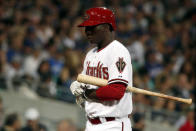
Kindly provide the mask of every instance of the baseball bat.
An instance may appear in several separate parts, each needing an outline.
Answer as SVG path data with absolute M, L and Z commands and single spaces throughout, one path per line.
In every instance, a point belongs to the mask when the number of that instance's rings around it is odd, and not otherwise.
M 155 96 L 168 99 L 177 101 L 182 102 L 187 104 L 191 104 L 192 103 L 192 99 L 187 99 L 171 96 L 160 93 L 156 93 L 156 92 L 149 91 L 142 89 L 141 89 L 134 87 L 130 87 L 128 86 L 126 90 L 130 92 L 144 94 L 144 95 L 148 95 Z M 81 74 L 79 74 L 77 78 L 77 81 L 80 82 L 87 84 L 88 84 L 99 86 L 105 86 L 109 83 L 108 82 L 107 80 L 95 77 Z

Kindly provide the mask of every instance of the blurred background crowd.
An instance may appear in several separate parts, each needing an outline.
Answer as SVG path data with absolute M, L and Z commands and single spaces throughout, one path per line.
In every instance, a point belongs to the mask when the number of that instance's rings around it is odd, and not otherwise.
M 116 16 L 117 28 L 116 35 L 116 39 L 122 42 L 128 49 L 132 58 L 134 86 L 140 88 L 163 93 L 184 98 L 190 98 L 194 99 L 196 83 L 195 77 L 196 63 L 196 28 L 195 24 L 196 20 L 195 9 L 196 11 L 196 0 L 70 0 L 0 0 L 0 90 L 11 90 L 16 92 L 21 91 L 34 93 L 39 96 L 75 104 L 75 99 L 69 90 L 70 83 L 76 79 L 77 75 L 82 69 L 82 63 L 86 53 L 93 45 L 89 45 L 84 34 L 83 29 L 76 27 L 82 21 L 85 9 L 93 7 L 107 7 L 113 10 Z M 192 106 L 155 97 L 146 96 L 139 94 L 133 94 L 133 100 L 134 106 L 133 115 L 134 131 L 140 131 L 145 130 L 145 125 L 144 121 L 149 114 L 151 120 L 178 127 L 179 131 L 192 131 L 194 124 L 194 114 Z M 17 114 L 10 114 L 4 122 L 9 125 L 11 121 L 17 120 Z M 1 108 L 3 108 L 0 103 L 0 120 L 1 118 Z M 0 127 L 4 126 L 1 120 Z M 70 123 L 66 120 L 61 122 Z M 57 130 L 61 131 L 67 130 Z

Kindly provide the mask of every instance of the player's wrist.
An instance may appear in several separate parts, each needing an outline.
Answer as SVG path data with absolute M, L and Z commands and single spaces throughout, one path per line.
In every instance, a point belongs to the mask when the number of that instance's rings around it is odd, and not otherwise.
M 79 108 L 84 108 L 85 106 L 85 100 L 82 95 L 76 97 L 76 103 L 81 107 Z
M 98 99 L 96 95 L 96 89 L 86 89 L 83 95 L 84 98 L 87 99 L 93 99 L 91 100 L 95 99 Z

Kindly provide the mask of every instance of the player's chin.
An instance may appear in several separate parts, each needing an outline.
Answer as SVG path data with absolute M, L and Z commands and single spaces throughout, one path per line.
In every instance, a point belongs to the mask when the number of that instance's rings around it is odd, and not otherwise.
M 90 44 L 96 44 L 96 42 L 91 39 L 88 40 Z

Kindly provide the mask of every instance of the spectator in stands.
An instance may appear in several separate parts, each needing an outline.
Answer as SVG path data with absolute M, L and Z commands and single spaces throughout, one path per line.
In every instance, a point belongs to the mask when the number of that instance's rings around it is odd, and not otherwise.
M 68 67 L 64 67 L 61 72 L 60 76 L 57 79 L 56 83 L 57 89 L 57 93 L 56 95 L 57 99 L 62 100 L 68 102 L 74 103 L 75 102 L 75 98 L 70 91 L 69 87 L 70 87 L 72 81 L 70 77 L 70 73 Z
M 20 131 L 21 127 L 21 122 L 17 113 L 14 113 L 7 115 L 5 119 L 4 125 L 0 130 L 1 131 Z
M 40 80 L 39 84 L 36 91 L 39 95 L 45 97 L 49 97 L 51 98 L 55 96 L 56 95 L 56 91 L 55 84 L 52 80 L 52 75 L 50 66 L 48 61 L 44 60 L 44 62 L 43 60 L 39 66 L 38 71 L 38 72 Z
M 13 37 L 12 35 L 10 42 L 11 40 L 11 47 L 8 49 L 7 54 L 7 58 L 8 62 L 11 62 L 15 55 L 16 56 L 17 56 L 21 58 L 22 56 L 22 50 L 23 44 L 22 46 L 23 42 L 22 44 L 23 38 L 20 34 L 15 33 L 17 34 L 13 34 Z
M 156 78 L 156 85 L 157 91 L 158 89 L 161 93 L 168 94 L 172 91 L 170 90 L 171 88 L 171 79 L 168 79 L 170 78 L 166 75 L 162 75 L 162 76 Z
M 146 42 L 149 38 L 149 35 L 146 33 L 140 32 L 142 31 L 137 31 L 136 33 L 137 35 L 135 37 L 137 36 L 137 39 L 130 44 L 132 45 L 127 46 L 127 48 L 129 51 L 132 58 L 132 61 L 135 65 L 136 63 L 138 67 L 139 66 L 138 68 L 144 65 L 145 54 L 145 50 L 144 46 Z
M 1 96 L 0 97 L 0 129 L 2 127 L 3 123 L 4 113 L 3 104 L 3 100 Z
M 142 88 L 148 90 L 155 90 L 155 84 L 153 80 L 152 80 L 148 74 L 147 69 L 145 67 L 141 67 L 139 71 L 138 72 L 140 76 L 141 82 L 137 83 L 140 85 L 138 88 Z
M 40 22 L 40 24 L 37 29 L 36 34 L 39 39 L 43 45 L 47 43 L 50 38 L 52 37 L 54 32 L 53 33 L 53 28 L 48 24 L 46 19 L 42 19 Z
M 25 122 L 27 122 L 25 127 L 23 127 L 21 131 L 47 131 L 47 130 L 46 126 L 40 123 L 39 120 L 40 114 L 36 108 L 29 108 L 25 113 L 25 117 L 27 121 Z
M 183 74 L 179 74 L 177 84 L 178 91 L 179 89 L 180 91 L 181 95 L 180 93 L 181 97 L 186 98 L 190 98 L 190 93 L 192 92 L 190 92 L 192 88 L 191 84 L 188 80 L 188 79 L 187 75 Z
M 133 114 L 133 118 L 132 116 L 134 124 L 132 130 L 133 131 L 143 131 L 145 126 L 144 119 L 144 115 L 141 114 L 136 112 L 137 113 Z
M 6 52 L 0 49 L 0 88 L 3 89 L 7 89 L 7 81 L 6 77 L 5 77 L 7 72 L 8 66 L 8 64 L 6 60 Z
M 76 127 L 71 120 L 62 120 L 62 122 L 61 120 L 57 126 L 57 131 L 76 131 L 77 130 Z
M 52 55 L 50 59 L 48 61 L 50 65 L 53 78 L 54 77 L 55 78 L 59 76 L 60 72 L 62 69 L 64 65 L 64 60 L 62 56 L 62 49 L 56 49 L 54 53 L 55 54 L 50 54 Z
M 30 48 L 38 46 L 41 46 L 42 45 L 41 41 L 36 35 L 36 27 L 34 26 L 28 26 L 26 32 L 26 34 L 24 38 L 24 46 L 26 47 L 30 47 Z
M 185 123 L 180 127 L 179 131 L 195 131 L 194 128 L 195 124 L 194 115 L 194 110 L 193 109 L 189 109 L 188 114 L 187 112 L 187 117 Z
M 8 82 L 7 84 L 9 89 L 13 89 L 17 90 L 20 86 L 23 81 L 21 80 L 23 79 L 21 79 L 24 73 L 22 67 L 22 58 L 20 56 L 14 55 L 11 60 L 10 66 L 6 67 L 8 68 L 6 73 L 6 77 Z
M 166 100 L 162 98 L 157 98 L 154 103 L 153 105 L 153 109 L 151 113 L 151 119 L 154 121 L 163 122 L 165 119 L 165 115 L 163 111 L 164 107 L 166 103 Z
M 52 77 L 51 69 L 48 61 L 47 60 L 43 60 L 40 64 L 37 71 L 39 76 L 41 82 L 42 81 L 43 82 L 48 80 L 48 79 Z
M 174 101 L 168 101 L 166 107 L 165 119 L 165 123 L 169 124 L 170 125 L 174 125 L 175 123 L 179 118 L 180 117 L 178 113 L 175 112 L 176 105 Z
M 6 38 L 7 36 L 8 35 L 4 32 L 4 28 L 2 26 L 0 29 L 0 50 L 6 51 L 8 47 Z
M 27 56 L 24 60 L 23 69 L 24 67 L 24 72 L 25 74 L 30 76 L 34 78 L 38 77 L 37 76 L 37 72 L 35 71 L 37 71 L 40 64 L 42 60 L 41 51 L 41 47 L 38 45 L 34 45 L 37 47 L 33 47 L 32 54 L 32 55 Z
M 151 78 L 155 78 L 156 76 L 160 74 L 163 68 L 162 64 L 160 62 L 159 60 L 158 62 L 157 53 L 155 50 L 151 50 L 147 52 L 146 55 L 147 58 L 145 66 L 148 71 L 149 74 Z

